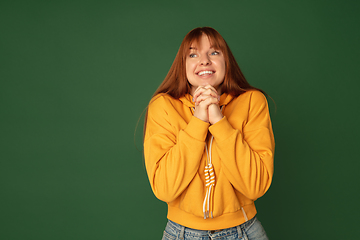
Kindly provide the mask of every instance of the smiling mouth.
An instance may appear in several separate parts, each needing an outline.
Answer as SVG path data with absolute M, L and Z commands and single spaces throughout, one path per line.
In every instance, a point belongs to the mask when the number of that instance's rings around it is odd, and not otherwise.
M 201 71 L 196 74 L 200 76 L 210 75 L 215 73 L 215 71 L 210 71 L 206 70 L 208 71 Z

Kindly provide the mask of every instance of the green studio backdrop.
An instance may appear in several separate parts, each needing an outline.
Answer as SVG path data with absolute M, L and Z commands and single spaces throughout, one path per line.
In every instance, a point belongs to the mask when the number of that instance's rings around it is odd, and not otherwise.
M 266 91 L 274 100 L 277 106 L 269 99 L 276 142 L 275 171 L 273 183 L 269 191 L 257 201 L 258 216 L 271 239 L 352 239 L 360 234 L 357 216 L 359 212 L 359 115 L 359 42 L 360 4 L 356 1 L 284 1 L 244 1 L 76 1 L 0 1 L 0 176 L 0 195 L 0 239 L 160 239 L 166 223 L 166 204 L 156 199 L 150 189 L 143 162 L 142 147 L 142 134 L 143 112 L 154 91 L 164 78 L 186 33 L 197 26 L 211 26 L 218 30 L 227 41 L 248 81 L 253 85 Z M 137 121 L 140 117 L 140 122 L 135 133 Z

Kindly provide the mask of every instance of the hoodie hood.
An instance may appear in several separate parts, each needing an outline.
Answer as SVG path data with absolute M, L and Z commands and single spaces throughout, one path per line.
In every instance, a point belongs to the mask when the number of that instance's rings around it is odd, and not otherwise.
M 186 95 L 179 98 L 180 101 L 187 106 L 191 108 L 195 107 L 193 100 L 192 101 L 193 97 L 189 94 L 186 94 Z M 226 93 L 223 93 L 220 97 L 219 107 L 220 106 L 225 106 L 233 100 L 233 96 L 230 95 Z

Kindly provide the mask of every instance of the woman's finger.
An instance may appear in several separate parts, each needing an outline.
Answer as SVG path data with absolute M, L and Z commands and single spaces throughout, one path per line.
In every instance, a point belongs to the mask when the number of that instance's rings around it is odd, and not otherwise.
M 198 89 L 197 93 L 196 91 L 193 97 L 194 98 L 194 102 L 195 102 L 197 98 L 201 95 L 207 96 L 211 96 L 215 98 L 219 98 L 220 97 L 213 89 L 209 88 L 200 88 L 202 89 Z
M 209 101 L 208 99 L 210 99 L 210 101 L 209 105 L 211 103 L 218 103 L 219 101 L 220 100 L 216 97 L 210 95 L 206 95 L 202 94 L 203 95 L 198 96 L 195 101 L 194 100 L 195 105 L 199 105 L 201 102 L 205 101 Z
M 198 105 L 199 106 L 203 108 L 207 107 L 205 108 L 207 108 L 212 104 L 218 104 L 218 102 L 219 102 L 217 98 L 207 97 L 209 98 L 206 98 L 202 101 L 199 102 Z
M 211 85 L 207 85 L 203 87 L 206 89 L 211 89 L 213 91 L 217 94 L 218 94 L 216 89 Z

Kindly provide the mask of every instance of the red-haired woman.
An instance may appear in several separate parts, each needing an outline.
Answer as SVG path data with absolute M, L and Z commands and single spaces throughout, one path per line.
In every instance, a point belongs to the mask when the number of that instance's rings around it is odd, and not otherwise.
M 156 197 L 168 204 L 168 222 L 162 239 L 268 239 L 264 230 L 256 216 L 255 200 L 265 194 L 271 184 L 273 173 L 274 140 L 267 101 L 262 91 L 251 86 L 244 77 L 226 42 L 216 30 L 207 27 L 193 29 L 185 36 L 174 61 L 166 77 L 150 101 L 145 121 L 144 142 L 144 153 L 147 172 L 152 189 Z

